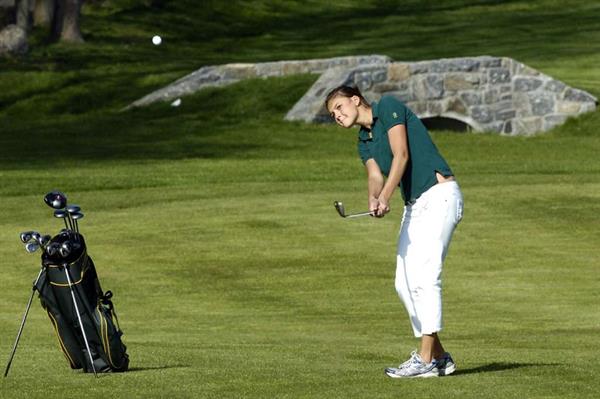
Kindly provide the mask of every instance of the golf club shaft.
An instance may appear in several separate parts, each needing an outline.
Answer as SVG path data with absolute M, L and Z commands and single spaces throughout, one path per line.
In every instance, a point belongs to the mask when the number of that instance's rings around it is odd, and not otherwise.
M 95 377 L 98 377 L 94 364 L 93 359 L 85 331 L 80 315 L 75 296 L 73 287 L 67 267 L 65 264 L 64 268 L 71 294 L 77 317 L 84 340 L 89 357 L 91 364 L 92 369 Z
M 35 288 L 41 276 L 44 267 L 42 267 L 34 283 L 33 283 L 31 295 L 28 302 L 18 333 L 8 362 L 5 370 L 4 377 L 7 377 L 12 361 L 16 352 L 17 347 L 23 330 L 29 310 L 30 309 L 35 292 Z
M 345 215 L 346 218 L 360 217 L 365 216 L 373 216 L 373 212 L 371 211 L 368 212 L 356 213 L 355 214 Z

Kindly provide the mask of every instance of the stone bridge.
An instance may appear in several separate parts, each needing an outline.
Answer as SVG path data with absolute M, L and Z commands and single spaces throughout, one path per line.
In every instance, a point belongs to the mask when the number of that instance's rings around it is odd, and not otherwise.
M 159 100 L 168 100 L 192 93 L 206 86 L 221 86 L 249 78 L 279 76 L 301 73 L 321 74 L 319 79 L 286 115 L 284 119 L 311 122 L 332 122 L 323 105 L 324 98 L 329 90 L 341 84 L 357 85 L 368 100 L 377 100 L 383 95 L 392 95 L 404 102 L 422 119 L 444 119 L 456 121 L 472 130 L 496 132 L 509 135 L 528 134 L 548 130 L 563 123 L 567 118 L 595 110 L 598 100 L 589 93 L 570 87 L 565 84 L 510 58 L 485 56 L 477 57 L 444 59 L 415 62 L 394 62 L 389 57 L 376 55 L 300 61 L 288 61 L 254 64 L 231 64 L 205 67 L 137 101 L 128 107 L 140 106 Z

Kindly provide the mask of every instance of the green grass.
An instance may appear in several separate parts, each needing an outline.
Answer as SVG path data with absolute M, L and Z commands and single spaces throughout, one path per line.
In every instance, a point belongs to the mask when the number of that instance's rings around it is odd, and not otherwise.
M 381 368 L 402 361 L 417 344 L 393 287 L 395 240 L 401 217 L 400 195 L 393 199 L 391 215 L 381 220 L 341 220 L 332 207 L 333 200 L 342 199 L 350 210 L 361 210 L 365 203 L 364 171 L 355 153 L 355 133 L 330 126 L 283 122 L 283 115 L 317 78 L 309 75 L 245 81 L 223 89 L 209 89 L 186 98 L 178 109 L 161 104 L 128 112 L 118 112 L 125 104 L 206 64 L 380 53 L 402 60 L 485 54 L 510 56 L 577 87 L 600 96 L 598 5 L 585 1 L 491 1 L 403 2 L 400 8 L 390 1 L 309 2 L 215 2 L 212 7 L 192 7 L 196 2 L 114 1 L 84 8 L 84 45 L 72 47 L 44 42 L 43 32 L 34 31 L 30 56 L 0 61 L 0 190 L 4 202 L 0 227 L 2 279 L 0 285 L 0 361 L 7 360 L 38 266 L 38 258 L 24 253 L 17 233 L 32 228 L 55 233 L 61 226 L 41 200 L 47 191 L 59 187 L 87 213 L 81 224 L 104 288 L 112 290 L 130 354 L 132 372 L 98 379 L 69 370 L 47 317 L 35 301 L 9 377 L 0 381 L 1 398 L 83 397 L 404 398 L 592 398 L 600 388 L 595 339 L 600 329 L 598 282 L 600 205 L 599 110 L 571 121 L 547 134 L 528 138 L 434 132 L 434 139 L 459 178 L 465 197 L 465 218 L 456 232 L 444 270 L 445 343 L 458 362 L 459 370 L 452 378 L 418 381 L 386 380 Z M 159 32 L 166 39 L 161 47 L 151 46 L 150 37 Z

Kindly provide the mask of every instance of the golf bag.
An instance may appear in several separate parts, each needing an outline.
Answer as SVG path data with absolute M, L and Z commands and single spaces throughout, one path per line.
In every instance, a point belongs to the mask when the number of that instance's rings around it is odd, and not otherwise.
M 46 310 L 54 327 L 60 346 L 72 369 L 81 369 L 85 372 L 122 372 L 128 370 L 129 360 L 125 346 L 121 340 L 122 333 L 111 299 L 112 295 L 111 291 L 103 292 L 92 259 L 88 256 L 83 235 L 70 231 L 54 236 L 51 241 L 62 245 L 66 240 L 73 244 L 72 250 L 67 257 L 51 256 L 45 251 L 42 256 L 42 271 L 35 287 L 39 294 L 42 307 Z

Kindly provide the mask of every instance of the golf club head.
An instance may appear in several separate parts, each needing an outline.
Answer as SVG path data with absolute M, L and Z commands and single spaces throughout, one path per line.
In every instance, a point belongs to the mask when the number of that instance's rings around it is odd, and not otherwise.
M 54 243 L 50 243 L 46 248 L 46 253 L 50 256 L 54 256 L 59 251 L 61 246 L 60 245 L 59 243 L 53 242 Z
M 64 241 L 60 247 L 59 252 L 61 256 L 61 257 L 65 258 L 69 256 L 71 253 L 72 247 L 70 242 L 68 241 Z
M 74 204 L 66 207 L 66 211 L 70 214 L 73 214 L 79 212 L 81 208 L 77 205 L 75 205 Z
M 65 225 L 65 228 L 68 230 L 73 228 L 72 223 L 72 222 L 69 217 L 69 213 L 66 211 L 62 209 L 56 209 L 54 213 L 54 217 L 62 219 Z
M 39 244 L 36 242 L 33 241 L 26 244 L 25 248 L 28 253 L 32 253 L 36 251 L 40 248 Z
M 33 231 L 28 231 L 20 233 L 20 240 L 21 240 L 23 244 L 27 244 L 28 242 L 32 240 L 33 236 L 32 235 Z
M 35 231 L 31 232 L 32 240 L 33 240 L 39 244 L 41 238 L 41 234 L 39 232 Z
M 66 195 L 59 191 L 53 191 L 48 193 L 47 193 L 45 197 L 44 198 L 44 202 L 49 206 L 54 209 L 60 209 L 64 208 L 67 204 L 67 199 Z
M 41 236 L 38 242 L 41 245 L 39 246 L 45 247 L 47 246 L 51 239 L 51 236 L 49 235 L 45 235 Z
M 345 212 L 344 206 L 342 202 L 340 201 L 334 201 L 334 206 L 337 211 L 341 217 L 346 217 Z
M 84 216 L 84 214 L 83 213 L 78 211 L 79 212 L 73 213 L 72 212 L 71 216 L 74 220 L 78 220 L 83 218 Z

